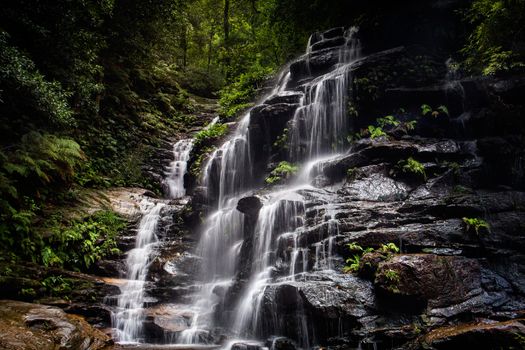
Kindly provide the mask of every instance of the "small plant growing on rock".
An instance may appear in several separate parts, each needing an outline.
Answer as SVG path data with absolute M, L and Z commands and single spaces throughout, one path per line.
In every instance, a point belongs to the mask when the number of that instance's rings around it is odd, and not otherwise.
M 380 259 L 378 260 L 386 260 L 391 254 L 396 253 L 400 251 L 398 247 L 393 243 L 382 244 L 380 248 L 376 250 L 370 247 L 364 248 L 354 242 L 347 244 L 349 251 L 353 253 L 353 256 L 347 259 L 346 262 L 347 265 L 343 268 L 343 273 L 355 272 L 359 272 L 364 268 L 373 268 L 367 263 L 362 264 L 362 259 L 365 254 L 373 253 L 378 255 Z
M 268 184 L 272 184 L 277 183 L 283 180 L 283 179 L 287 179 L 294 175 L 298 172 L 298 166 L 285 161 L 281 161 L 278 165 L 270 174 L 264 181 Z
M 346 173 L 347 177 L 348 180 L 352 180 L 356 177 L 357 169 L 358 168 L 352 167 L 354 168 L 349 168 Z
M 400 251 L 396 244 L 392 243 L 388 243 L 386 244 L 382 244 L 380 248 L 379 249 L 380 252 L 385 253 L 399 253 Z
M 436 109 L 434 110 L 431 106 L 427 104 L 423 104 L 421 107 L 421 114 L 424 116 L 430 115 L 436 118 L 440 115 L 444 115 L 449 116 L 449 112 L 447 107 L 443 105 L 441 105 Z
M 411 157 L 410 156 L 407 160 L 399 161 L 398 166 L 402 172 L 406 173 L 410 173 L 421 177 L 425 180 L 427 179 L 427 174 L 426 176 L 425 168 L 422 163 L 419 162 Z
M 400 281 L 400 279 L 399 275 L 395 270 L 389 269 L 385 271 L 384 270 L 384 275 L 388 281 L 389 280 L 391 282 L 396 283 Z
M 380 118 L 377 119 L 377 120 L 379 127 L 384 128 L 387 126 L 395 126 L 393 127 L 400 125 L 400 121 L 395 118 L 395 117 L 391 115 Z
M 411 131 L 415 130 L 415 128 L 417 124 L 417 120 L 414 120 L 404 123 L 405 127 L 406 127 L 407 131 Z
M 385 279 L 387 283 L 386 284 L 386 288 L 390 291 L 394 293 L 395 293 L 399 292 L 398 285 L 400 281 L 400 277 L 397 271 L 391 269 L 387 269 L 387 270 L 381 272 L 381 274 Z
M 229 127 L 225 124 L 220 123 L 216 123 L 208 128 L 203 129 L 195 135 L 195 143 L 198 145 L 209 142 L 209 141 L 217 139 L 225 135 Z
M 346 259 L 346 263 L 347 265 L 343 267 L 343 272 L 346 273 L 352 272 L 356 272 L 359 270 L 360 266 L 360 260 L 361 256 L 356 254 L 353 257 Z
M 376 127 L 372 125 L 369 125 L 368 128 L 368 133 L 370 134 L 370 138 L 373 139 L 381 137 L 386 137 L 387 135 L 383 130 L 381 127 Z
M 283 135 L 282 133 L 273 144 L 274 147 L 280 149 L 287 149 L 288 147 L 288 131 L 289 131 L 286 127 L 283 131 Z
M 471 232 L 472 228 L 479 237 L 480 231 L 481 229 L 485 229 L 488 231 L 490 230 L 490 226 L 485 220 L 477 218 L 471 218 L 463 217 L 462 219 L 465 225 L 465 228 L 467 232 Z

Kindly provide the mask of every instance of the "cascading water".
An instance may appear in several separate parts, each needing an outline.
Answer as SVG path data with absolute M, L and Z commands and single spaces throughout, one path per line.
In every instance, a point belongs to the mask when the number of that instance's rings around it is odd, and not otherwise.
M 190 153 L 193 147 L 193 139 L 184 139 L 179 141 L 175 144 L 173 149 L 174 159 L 170 165 L 169 172 L 165 180 L 165 183 L 168 191 L 168 197 L 174 199 L 180 198 L 185 196 L 186 192 L 184 185 L 184 178 L 187 168 L 187 163 L 190 157 Z
M 309 348 L 313 340 L 299 295 L 297 294 L 293 320 L 283 321 L 269 303 L 262 302 L 273 294 L 281 283 L 295 283 L 305 272 L 332 268 L 332 252 L 333 238 L 338 231 L 335 213 L 328 207 L 322 226 L 326 228 L 317 243 L 309 245 L 303 234 L 306 201 L 302 192 L 316 190 L 308 184 L 311 180 L 310 173 L 320 161 L 334 156 L 345 147 L 344 138 L 350 131 L 347 113 L 347 97 L 350 84 L 349 69 L 360 53 L 360 46 L 356 36 L 356 29 L 352 28 L 345 33 L 346 43 L 339 48 L 338 62 L 331 71 L 306 83 L 300 88 L 304 93 L 299 106 L 289 124 L 289 160 L 304 162 L 304 170 L 292 187 L 263 195 L 263 205 L 258 214 L 251 243 L 250 266 L 239 266 L 239 258 L 247 239 L 244 235 L 244 216 L 236 208 L 238 201 L 256 185 L 253 179 L 254 166 L 250 146 L 250 113 L 241 119 L 234 134 L 219 148 L 213 153 L 204 170 L 202 182 L 206 188 L 208 203 L 217 208 L 205 221 L 203 232 L 196 252 L 201 260 L 201 270 L 197 279 L 198 292 L 193 295 L 191 327 L 181 333 L 178 341 L 185 344 L 205 342 L 206 337 L 216 327 L 226 327 L 232 337 L 259 338 L 271 335 L 287 335 L 291 330 L 300 347 Z M 285 71 L 267 100 L 281 96 L 289 96 L 292 92 L 287 90 L 291 72 Z M 233 305 L 226 314 L 223 307 L 232 285 L 236 287 Z M 242 284 L 237 278 L 241 269 L 248 272 L 248 279 Z M 307 52 L 307 58 L 312 53 L 311 38 Z M 278 272 L 278 266 L 288 265 L 287 270 Z
M 146 280 L 153 250 L 158 242 L 156 231 L 163 210 L 167 204 L 161 202 L 155 203 L 145 198 L 141 204 L 142 216 L 135 241 L 135 248 L 128 252 L 126 260 L 126 282 L 120 287 L 121 292 L 117 300 L 117 309 L 112 315 L 112 323 L 116 331 L 116 340 L 122 343 L 139 343 L 144 341 L 143 327 L 144 319 L 144 305 L 147 300 L 145 289 Z M 173 149 L 174 158 L 170 165 L 167 175 L 163 182 L 166 189 L 166 196 L 171 199 L 179 199 L 185 196 L 186 192 L 184 181 L 188 162 L 194 141 L 193 139 L 183 139 L 174 144 Z M 218 116 L 208 124 L 207 128 L 218 122 Z
M 155 234 L 161 211 L 165 205 L 162 203 L 155 204 L 146 200 L 143 204 L 143 216 L 140 222 L 136 239 L 135 248 L 128 252 L 126 263 L 127 271 L 126 282 L 121 288 L 121 293 L 118 297 L 117 311 L 112 316 L 112 322 L 117 332 L 117 340 L 123 343 L 138 342 L 142 340 L 143 307 L 145 300 L 144 286 L 145 286 L 151 252 L 154 246 L 157 242 L 157 238 Z

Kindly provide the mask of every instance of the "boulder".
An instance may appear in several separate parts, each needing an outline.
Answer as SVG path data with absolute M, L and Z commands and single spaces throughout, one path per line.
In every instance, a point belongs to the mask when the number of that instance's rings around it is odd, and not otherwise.
M 53 350 L 62 349 L 95 350 L 104 348 L 112 344 L 111 339 L 105 334 L 89 325 L 82 317 L 68 314 L 58 308 L 54 307 L 8 300 L 1 300 L 0 305 L 0 348 L 7 350 Z
M 481 279 L 479 261 L 458 256 L 440 256 L 433 254 L 412 254 L 410 255 L 398 255 L 380 264 L 376 273 L 375 286 L 389 294 L 411 298 L 418 300 L 428 301 L 430 307 L 440 307 L 460 303 L 481 292 Z
M 256 218 L 259 212 L 259 211 L 263 206 L 263 204 L 258 196 L 251 196 L 249 197 L 245 197 L 239 200 L 238 204 L 237 205 L 237 210 L 248 216 Z

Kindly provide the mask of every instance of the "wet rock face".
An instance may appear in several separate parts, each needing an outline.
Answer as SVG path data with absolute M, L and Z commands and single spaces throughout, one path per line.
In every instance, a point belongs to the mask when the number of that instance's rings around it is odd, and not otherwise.
M 21 302 L 2 300 L 0 304 L 0 348 L 8 350 L 49 350 L 64 349 L 95 350 L 105 348 L 112 343 L 109 337 L 91 326 L 81 317 L 67 314 L 59 308 Z
M 481 280 L 480 267 L 477 260 L 452 256 L 440 256 L 432 254 L 416 254 L 412 255 L 398 255 L 380 264 L 375 275 L 375 286 L 389 294 L 403 296 L 428 301 L 429 307 L 436 308 L 460 303 L 481 292 Z

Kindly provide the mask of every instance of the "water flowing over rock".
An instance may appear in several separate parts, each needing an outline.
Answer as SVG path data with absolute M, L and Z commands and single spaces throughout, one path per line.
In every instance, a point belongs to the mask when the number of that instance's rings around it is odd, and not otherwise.
M 144 214 L 139 225 L 138 232 L 136 239 L 135 248 L 128 252 L 126 261 L 127 271 L 126 281 L 121 288 L 121 294 L 118 298 L 118 306 L 117 311 L 113 317 L 113 322 L 118 332 L 117 339 L 122 342 L 132 342 L 139 341 L 143 337 L 142 333 L 143 313 L 143 306 L 146 301 L 144 291 L 150 258 L 153 246 L 157 241 L 156 230 L 159 219 L 160 213 L 164 205 L 161 203 L 156 204 L 150 203 L 145 203 Z
M 176 143 L 173 150 L 174 158 L 173 162 L 170 165 L 169 172 L 165 180 L 165 185 L 167 186 L 169 198 L 174 198 L 174 199 L 183 197 L 186 193 L 184 185 L 184 178 L 187 168 L 187 164 L 189 160 L 191 151 L 193 147 L 193 139 L 184 139 Z
M 282 69 L 273 88 L 235 124 L 219 146 L 208 155 L 190 203 L 200 223 L 191 234 L 174 234 L 185 230 L 176 221 L 184 216 L 160 209 L 158 236 L 166 238 L 154 253 L 141 254 L 138 282 L 121 308 L 121 332 L 136 332 L 127 339 L 188 347 L 216 345 L 228 349 L 403 348 L 454 348 L 457 344 L 480 343 L 491 335 L 514 347 L 513 334 L 523 335 L 525 241 L 519 227 L 525 226 L 522 151 L 514 137 L 490 136 L 496 116 L 486 109 L 499 103 L 522 103 L 516 97 L 523 88 L 522 82 L 449 78 L 444 59 L 417 47 L 397 47 L 364 55 L 357 28 L 338 28 L 312 34 L 305 54 Z M 185 196 L 183 172 L 191 147 L 191 140 L 181 140 L 175 146 L 175 160 L 165 182 L 173 185 L 170 198 Z M 264 181 L 266 176 L 284 164 L 289 172 Z M 486 220 L 488 225 L 478 227 L 468 224 L 474 218 Z M 431 115 L 421 116 L 423 104 L 431 104 Z M 155 206 L 171 207 L 167 201 L 154 200 Z

